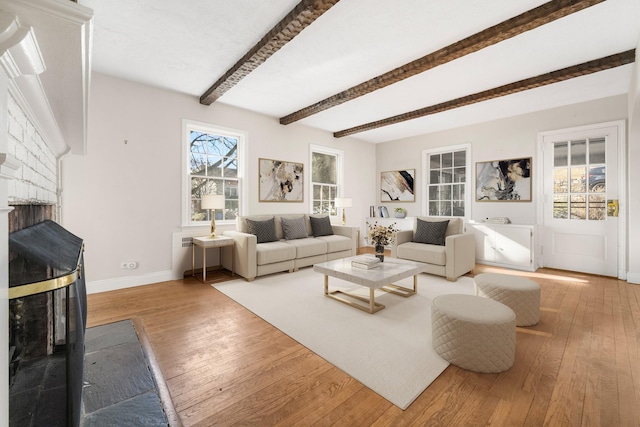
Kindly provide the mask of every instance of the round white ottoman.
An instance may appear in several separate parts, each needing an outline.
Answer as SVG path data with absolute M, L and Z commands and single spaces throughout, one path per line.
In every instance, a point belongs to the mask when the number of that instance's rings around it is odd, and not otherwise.
M 510 308 L 493 300 L 472 295 L 448 294 L 439 296 L 433 299 L 431 308 L 432 328 L 432 341 L 435 351 L 443 358 L 452 364 L 464 369 L 484 373 L 495 373 L 508 370 L 514 364 L 516 334 L 515 315 Z
M 475 276 L 474 280 L 476 295 L 492 299 L 508 306 L 516 313 L 516 326 L 530 326 L 538 323 L 540 315 L 540 288 L 539 284 L 532 280 L 523 277 L 505 274 L 489 273 L 483 273 Z

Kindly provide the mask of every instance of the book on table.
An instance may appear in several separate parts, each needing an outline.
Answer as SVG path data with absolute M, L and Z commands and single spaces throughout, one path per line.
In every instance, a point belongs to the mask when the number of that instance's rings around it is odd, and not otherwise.
M 376 268 L 381 264 L 380 260 L 376 257 L 370 256 L 361 256 L 353 259 L 351 263 L 352 267 L 367 269 Z

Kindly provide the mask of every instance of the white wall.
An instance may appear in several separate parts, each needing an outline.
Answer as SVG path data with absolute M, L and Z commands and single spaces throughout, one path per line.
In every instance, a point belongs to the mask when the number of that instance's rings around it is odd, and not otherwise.
M 519 116 L 405 139 L 377 145 L 377 171 L 405 169 L 415 167 L 418 184 L 415 204 L 402 204 L 413 215 L 421 214 L 422 198 L 421 182 L 423 172 L 419 154 L 425 149 L 470 143 L 472 153 L 472 174 L 475 173 L 475 162 L 512 158 L 533 157 L 533 174 L 541 173 L 541 164 L 536 160 L 537 148 L 537 134 L 540 132 L 624 119 L 629 116 L 629 101 L 626 94 L 594 101 L 587 102 Z M 628 229 L 628 281 L 640 284 L 640 219 L 640 186 L 632 184 L 640 181 L 640 173 L 637 168 L 631 168 L 628 184 L 630 189 L 629 205 L 630 209 Z M 533 180 L 533 201 L 529 203 L 477 203 L 472 199 L 470 219 L 479 220 L 494 216 L 508 216 L 514 223 L 527 224 L 535 224 L 538 199 L 535 174 Z M 638 89 L 635 90 L 636 110 L 630 123 L 636 128 L 631 130 L 629 139 L 623 145 L 629 154 L 629 164 L 633 164 L 640 160 L 640 105 Z
M 95 73 L 92 77 L 87 154 L 83 156 L 67 156 L 62 163 L 62 224 L 72 232 L 84 239 L 86 247 L 85 258 L 89 292 L 106 282 L 113 288 L 133 283 L 140 284 L 172 279 L 172 234 L 181 231 L 181 175 L 182 119 L 188 119 L 248 132 L 247 177 L 251 190 L 245 213 L 309 213 L 309 144 L 344 150 L 346 166 L 345 195 L 354 197 L 354 207 L 347 211 L 348 225 L 360 226 L 359 218 L 366 216 L 376 191 L 375 146 L 352 138 L 336 139 L 329 133 L 298 125 L 281 126 L 276 119 L 216 103 L 210 106 L 200 105 L 197 98 Z M 305 203 L 261 203 L 257 201 L 258 161 L 260 157 L 299 162 L 306 165 Z M 120 270 L 120 261 L 138 261 L 139 267 L 135 270 Z M 201 236 L 206 234 L 207 228 L 203 226 Z M 235 227 L 218 226 L 222 230 Z
M 629 95 L 628 103 L 629 107 L 629 130 L 628 161 L 627 165 L 629 181 L 628 188 L 628 213 L 629 223 L 628 230 L 629 234 L 628 243 L 629 251 L 627 280 L 631 283 L 640 283 L 640 184 L 640 170 L 637 166 L 640 155 L 640 68 L 637 61 L 634 66 L 634 75 Z M 636 50 L 640 52 L 640 41 Z

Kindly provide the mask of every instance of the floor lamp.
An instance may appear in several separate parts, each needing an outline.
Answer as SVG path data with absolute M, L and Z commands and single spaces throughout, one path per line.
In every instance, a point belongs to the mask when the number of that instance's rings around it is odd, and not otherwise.
M 215 221 L 215 209 L 224 209 L 225 205 L 225 195 L 203 195 L 201 202 L 201 209 L 211 209 L 211 238 L 215 237 L 216 228 Z
M 344 197 L 340 198 L 336 198 L 335 200 L 335 204 L 336 208 L 342 208 L 342 226 L 346 225 L 346 217 L 345 208 L 353 207 L 352 206 L 352 198 L 348 197 Z

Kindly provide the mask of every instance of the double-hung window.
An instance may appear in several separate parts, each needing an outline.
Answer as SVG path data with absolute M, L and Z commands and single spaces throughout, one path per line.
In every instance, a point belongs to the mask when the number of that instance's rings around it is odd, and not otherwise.
M 343 169 L 343 152 L 325 147 L 311 145 L 311 157 L 310 161 L 311 167 L 311 212 L 314 214 L 329 214 L 331 217 L 337 215 L 335 204 L 335 198 L 341 196 Z
M 242 155 L 246 138 L 243 132 L 185 120 L 183 124 L 183 134 L 186 171 L 185 178 L 185 190 L 183 214 L 183 224 L 188 225 L 205 225 L 211 221 L 211 215 L 215 215 L 215 219 L 222 222 L 235 220 L 240 214 L 241 200 L 241 189 L 240 180 L 242 176 Z M 201 208 L 201 201 L 203 195 L 225 195 L 225 209 L 217 209 L 212 212 Z
M 428 150 L 423 153 L 423 165 L 425 172 L 425 185 L 426 193 L 424 198 L 426 205 L 422 208 L 431 216 L 444 216 L 465 217 L 469 216 L 470 205 L 468 188 L 469 176 L 470 149 L 468 145 L 462 145 L 432 150 Z

